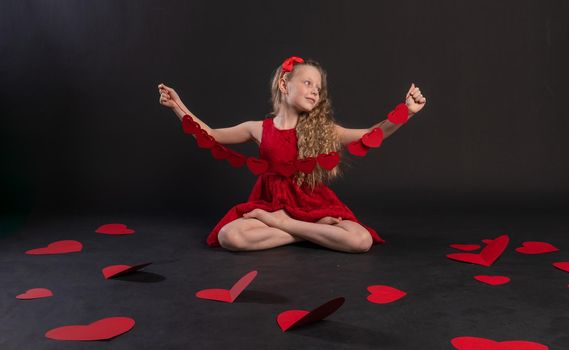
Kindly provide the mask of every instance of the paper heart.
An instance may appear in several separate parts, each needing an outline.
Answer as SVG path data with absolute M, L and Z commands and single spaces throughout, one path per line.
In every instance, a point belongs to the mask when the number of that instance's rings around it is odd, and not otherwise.
M 17 295 L 16 298 L 22 300 L 29 300 L 33 299 L 44 298 L 53 296 L 53 294 L 51 290 L 44 288 L 34 288 L 28 290 L 24 293 Z
M 182 120 L 182 126 L 184 133 L 189 134 L 194 134 L 198 133 L 201 129 L 201 126 L 196 122 L 188 115 L 185 115 Z
M 252 173 L 257 176 L 261 174 L 266 172 L 268 170 L 269 164 L 266 160 L 262 159 L 258 159 L 253 157 L 249 157 L 246 162 L 247 166 Z
M 569 272 L 569 262 L 556 262 L 552 265 L 559 269 L 566 272 Z
M 473 278 L 481 282 L 494 286 L 498 285 L 502 285 L 510 282 L 510 278 L 506 276 L 496 276 L 482 275 L 478 275 Z
M 233 303 L 236 299 L 249 284 L 253 281 L 257 274 L 257 271 L 251 271 L 245 275 L 234 284 L 230 290 L 222 289 L 207 289 L 198 291 L 195 295 L 199 298 L 218 301 L 230 303 Z
M 296 165 L 295 161 L 288 161 L 286 162 L 279 162 L 275 164 L 274 165 L 274 170 L 278 173 L 286 177 L 289 177 L 295 173 L 297 169 L 296 170 Z
M 407 295 L 407 293 L 396 288 L 384 285 L 372 285 L 367 287 L 368 292 L 369 290 L 370 295 L 368 295 L 367 300 L 373 303 L 381 304 L 385 304 L 393 302 L 398 300 L 402 298 Z
M 118 235 L 131 234 L 135 232 L 135 230 L 129 228 L 124 224 L 116 223 L 112 223 L 114 224 L 109 224 L 101 225 L 101 226 L 97 228 L 95 232 L 105 234 L 114 235 Z
M 482 250 L 479 254 L 469 253 L 458 253 L 448 254 L 447 257 L 453 260 L 462 262 L 466 262 L 476 264 L 488 267 L 492 265 L 502 254 L 506 248 L 509 242 L 509 238 L 506 234 L 494 239 L 494 240 L 485 247 Z
M 139 270 L 151 264 L 151 262 L 137 265 L 130 266 L 132 265 L 111 265 L 106 267 L 101 270 L 105 279 L 109 279 L 131 273 Z
M 374 128 L 373 130 L 363 135 L 361 139 L 362 144 L 370 148 L 379 148 L 383 140 L 384 136 L 383 132 L 381 128 Z
M 196 133 L 196 139 L 198 147 L 208 149 L 210 149 L 215 146 L 216 142 L 215 139 L 204 130 L 203 129 Z
M 309 158 L 300 159 L 296 161 L 296 165 L 299 171 L 300 171 L 307 174 L 311 173 L 316 165 L 316 158 L 312 157 L 307 157 Z
M 369 149 L 359 140 L 352 142 L 348 144 L 348 150 L 352 155 L 362 157 L 366 155 Z
M 325 169 L 328 170 L 332 170 L 339 162 L 339 154 L 336 152 L 331 152 L 327 154 L 321 154 L 317 156 L 317 160 L 320 166 Z
M 135 324 L 134 319 L 127 317 L 112 317 L 99 320 L 87 325 L 72 325 L 55 328 L 45 333 L 45 337 L 56 340 L 75 340 L 84 341 L 105 340 L 113 338 L 127 332 L 133 328 Z
M 218 143 L 216 143 L 211 149 L 210 147 L 210 151 L 214 159 L 220 160 L 227 159 L 230 155 L 227 148 L 222 145 Z
M 38 248 L 29 250 L 24 253 L 34 255 L 60 254 L 72 253 L 75 252 L 80 252 L 84 246 L 80 242 L 73 240 L 62 240 L 51 243 L 46 247 Z
M 227 160 L 231 166 L 237 168 L 241 167 L 246 164 L 247 158 L 247 157 L 239 153 L 235 152 L 231 150 L 228 150 L 229 154 L 229 156 Z
M 550 348 L 545 345 L 533 342 L 520 340 L 498 342 L 490 339 L 475 337 L 458 337 L 451 340 L 451 344 L 458 350 L 547 350 Z
M 310 311 L 304 310 L 288 310 L 280 313 L 277 317 L 277 323 L 284 333 L 288 330 L 319 321 L 324 319 L 339 309 L 345 301 L 345 298 L 339 297 L 325 303 L 315 309 Z
M 472 251 L 480 249 L 480 245 L 476 244 L 450 244 L 450 248 L 451 247 L 458 250 L 467 251 Z
M 558 251 L 560 250 L 551 244 L 546 242 L 532 241 L 527 241 L 522 243 L 522 246 L 515 249 L 517 252 L 525 254 L 542 254 Z
M 388 113 L 388 120 L 393 123 L 396 124 L 403 124 L 407 122 L 408 118 L 408 110 L 407 106 L 403 103 L 399 103 L 395 108 L 395 109 Z

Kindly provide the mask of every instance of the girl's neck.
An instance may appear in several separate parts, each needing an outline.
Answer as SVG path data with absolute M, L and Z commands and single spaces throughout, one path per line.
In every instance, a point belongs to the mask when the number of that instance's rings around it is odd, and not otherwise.
M 290 106 L 283 104 L 276 115 L 275 114 L 274 122 L 279 129 L 290 129 L 295 128 L 299 117 L 299 113 L 295 109 Z

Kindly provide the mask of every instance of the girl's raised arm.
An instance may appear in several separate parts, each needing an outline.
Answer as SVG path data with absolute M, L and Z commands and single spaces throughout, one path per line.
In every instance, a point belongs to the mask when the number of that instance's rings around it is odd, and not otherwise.
M 360 139 L 365 134 L 371 131 L 375 128 L 381 128 L 383 135 L 383 139 L 385 139 L 391 135 L 403 125 L 392 123 L 388 118 L 378 123 L 367 129 L 350 129 L 335 125 L 337 134 L 341 143 L 345 146 L 352 142 Z M 426 99 L 421 93 L 420 89 L 412 83 L 410 88 L 405 97 L 405 104 L 408 109 L 408 119 L 409 119 L 421 110 L 426 105 Z
M 345 128 L 337 124 L 335 126 L 336 132 L 342 145 L 346 146 L 350 143 L 358 140 L 365 134 L 371 131 L 375 128 L 381 128 L 383 132 L 383 139 L 385 139 L 399 129 L 403 125 L 391 123 L 389 120 L 386 119 L 371 127 L 367 129 L 355 129 Z
M 204 122 L 194 115 L 184 104 L 179 97 L 175 90 L 163 84 L 159 84 L 158 87 L 160 95 L 160 99 L 159 101 L 161 105 L 171 108 L 181 121 L 185 115 L 190 115 L 200 126 L 203 129 L 217 141 L 222 144 L 234 144 L 243 143 L 255 138 L 254 138 L 260 122 L 254 121 L 248 121 L 232 127 L 216 129 L 211 128 Z

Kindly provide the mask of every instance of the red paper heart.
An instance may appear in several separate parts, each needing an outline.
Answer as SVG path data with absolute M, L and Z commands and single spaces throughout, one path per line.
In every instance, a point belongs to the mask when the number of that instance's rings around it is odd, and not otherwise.
M 145 264 L 133 265 L 134 266 L 126 265 L 111 265 L 106 267 L 101 270 L 105 279 L 109 279 L 111 278 L 120 276 L 137 271 L 151 264 L 152 263 L 143 263 Z
M 547 350 L 550 348 L 545 345 L 533 342 L 520 340 L 499 342 L 485 338 L 473 337 L 458 337 L 451 340 L 451 344 L 458 350 Z
M 227 148 L 222 145 L 218 143 L 216 143 L 210 150 L 211 153 L 214 159 L 220 160 L 227 159 L 230 155 Z
M 370 293 L 367 298 L 367 300 L 373 303 L 381 304 L 385 304 L 393 302 L 398 300 L 402 298 L 407 295 L 407 293 L 396 288 L 384 285 L 372 285 L 367 287 L 367 289 Z
M 58 241 L 51 243 L 46 247 L 39 248 L 33 249 L 26 251 L 26 254 L 33 255 L 60 254 L 71 253 L 76 252 L 80 252 L 84 246 L 80 242 L 73 240 L 61 240 L 63 241 Z
M 325 169 L 328 170 L 332 170 L 339 162 L 339 154 L 336 152 L 331 152 L 327 154 L 321 154 L 317 156 L 317 160 L 320 166 Z
M 559 269 L 566 272 L 569 272 L 569 262 L 556 262 L 552 265 Z
M 494 286 L 498 285 L 502 285 L 510 282 L 510 278 L 506 276 L 496 276 L 482 275 L 478 275 L 473 278 L 481 282 Z
M 201 131 L 201 126 L 188 115 L 185 115 L 182 120 L 182 126 L 184 133 L 189 134 L 195 134 Z
M 364 145 L 370 148 L 379 148 L 383 140 L 384 136 L 383 132 L 381 128 L 374 128 L 373 130 L 367 133 L 362 136 L 361 141 Z
M 134 319 L 127 317 L 112 317 L 99 320 L 87 325 L 72 325 L 55 328 L 45 333 L 45 337 L 56 340 L 77 340 L 84 341 L 105 340 L 113 338 L 127 332 L 133 328 L 135 324 Z
M 216 142 L 215 139 L 204 130 L 203 129 L 196 133 L 196 139 L 198 147 L 208 149 L 210 149 L 215 146 Z
M 471 263 L 489 267 L 499 258 L 506 248 L 509 242 L 509 238 L 507 235 L 503 235 L 493 240 L 489 245 L 485 246 L 479 254 L 469 253 L 458 253 L 448 254 L 447 257 L 453 260 Z
M 341 307 L 345 301 L 345 298 L 341 297 L 329 301 L 311 311 L 303 310 L 288 310 L 280 313 L 277 317 L 277 323 L 284 333 L 288 330 L 319 321 L 324 319 L 333 313 Z
M 480 249 L 480 245 L 476 244 L 451 244 L 450 247 L 451 247 L 458 250 L 465 251 L 472 251 Z
M 228 149 L 229 155 L 228 159 L 227 160 L 231 166 L 236 168 L 241 167 L 246 164 L 247 158 L 247 157 L 241 154 L 234 151 Z
M 247 166 L 252 173 L 257 176 L 267 171 L 269 166 L 269 164 L 266 160 L 262 159 L 258 159 L 253 157 L 249 157 L 246 162 Z
M 102 225 L 94 232 L 113 235 L 118 235 L 131 234 L 135 232 L 135 230 L 129 228 L 128 229 L 126 225 L 118 223 L 114 223 L 112 224 L 108 224 Z
M 312 157 L 307 157 L 309 158 L 300 159 L 296 161 L 296 165 L 299 171 L 300 171 L 307 174 L 311 173 L 316 165 L 316 158 Z
M 359 140 L 352 142 L 348 144 L 348 150 L 352 155 L 362 157 L 366 155 L 369 149 Z
M 40 298 L 44 298 L 53 296 L 53 294 L 51 290 L 44 288 L 34 288 L 28 290 L 24 293 L 20 294 L 16 296 L 17 299 L 26 300 L 36 299 Z
M 551 244 L 546 242 L 530 241 L 522 242 L 522 246 L 515 249 L 517 252 L 525 254 L 539 254 L 548 253 L 558 251 L 560 250 Z
M 218 301 L 230 303 L 233 303 L 236 299 L 249 284 L 253 281 L 257 274 L 257 271 L 251 271 L 245 275 L 234 284 L 230 290 L 224 289 L 207 289 L 198 291 L 195 295 L 199 298 Z
M 389 112 L 388 116 L 388 120 L 391 122 L 395 124 L 404 124 L 408 119 L 408 110 L 407 106 L 403 103 L 401 103 L 397 105 L 393 111 Z
M 278 173 L 286 177 L 290 177 L 292 175 L 296 172 L 296 166 L 295 161 L 289 161 L 285 162 L 279 162 L 275 164 L 274 165 L 274 170 Z

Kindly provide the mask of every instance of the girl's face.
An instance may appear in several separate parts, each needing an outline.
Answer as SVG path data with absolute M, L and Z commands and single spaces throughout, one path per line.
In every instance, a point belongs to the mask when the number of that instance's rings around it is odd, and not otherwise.
M 281 82 L 281 91 L 285 93 L 285 99 L 286 103 L 292 106 L 297 110 L 303 112 L 308 112 L 314 108 L 320 101 L 321 83 L 321 75 L 319 71 L 316 67 L 308 65 L 303 65 L 296 68 L 293 76 L 287 83 L 283 78 Z

